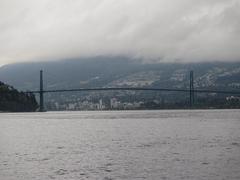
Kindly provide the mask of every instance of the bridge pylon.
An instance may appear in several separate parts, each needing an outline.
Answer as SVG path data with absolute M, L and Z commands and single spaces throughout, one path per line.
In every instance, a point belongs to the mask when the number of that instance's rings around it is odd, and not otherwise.
M 43 70 L 40 70 L 40 89 L 39 93 L 40 97 L 40 106 L 39 110 L 40 112 L 44 112 L 44 98 L 43 83 Z
M 190 83 L 189 94 L 190 92 L 189 97 L 190 97 L 189 102 L 190 108 L 192 108 L 194 104 L 194 75 L 193 71 L 190 71 Z

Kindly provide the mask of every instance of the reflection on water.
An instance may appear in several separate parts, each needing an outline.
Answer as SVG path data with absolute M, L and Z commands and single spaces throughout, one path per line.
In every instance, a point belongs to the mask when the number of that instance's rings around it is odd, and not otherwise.
M 116 179 L 166 179 L 177 180 L 181 179 L 198 180 L 217 180 L 221 179 L 232 180 L 240 180 L 240 114 L 239 110 L 224 110 L 202 111 L 199 110 L 195 111 L 136 111 L 94 112 L 56 112 L 20 114 L 1 114 L 0 119 L 0 180 L 46 180 L 55 179 L 59 180 L 64 179 L 101 179 L 105 180 Z

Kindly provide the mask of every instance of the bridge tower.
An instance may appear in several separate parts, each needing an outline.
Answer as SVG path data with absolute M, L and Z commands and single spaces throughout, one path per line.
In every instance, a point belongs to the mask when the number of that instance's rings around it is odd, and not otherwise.
M 189 105 L 190 103 L 190 108 L 192 108 L 194 104 L 194 75 L 193 71 L 190 71 L 190 87 L 189 91 L 190 95 L 189 93 L 190 97 L 190 100 Z
M 43 72 L 44 71 L 40 70 L 40 89 L 39 93 L 40 95 L 40 107 L 39 111 L 42 112 L 44 111 L 44 98 L 43 83 Z

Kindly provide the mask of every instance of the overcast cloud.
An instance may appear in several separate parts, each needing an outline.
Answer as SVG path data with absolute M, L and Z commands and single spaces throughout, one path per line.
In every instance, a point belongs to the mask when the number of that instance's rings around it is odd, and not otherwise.
M 0 64 L 25 61 L 52 60 L 68 58 L 74 58 L 86 56 L 109 55 L 120 55 L 141 58 L 146 60 L 163 61 L 191 62 L 200 61 L 240 61 L 240 0 L 0 0 Z

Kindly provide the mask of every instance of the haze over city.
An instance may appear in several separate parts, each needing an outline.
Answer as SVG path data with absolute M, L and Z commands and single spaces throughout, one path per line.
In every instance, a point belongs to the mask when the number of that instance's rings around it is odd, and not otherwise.
M 119 1 L 115 0 L 43 0 L 39 1 L 35 0 L 0 0 L 0 65 L 12 63 L 30 61 L 28 62 L 44 61 L 74 58 L 101 56 L 126 56 L 130 58 L 135 58 L 142 59 L 147 62 L 200 62 L 225 61 L 227 62 L 240 60 L 240 53 L 239 49 L 240 45 L 240 0 L 203 0 L 199 1 L 193 0 L 123 0 Z

